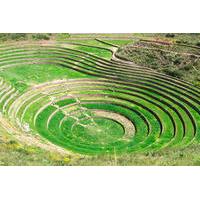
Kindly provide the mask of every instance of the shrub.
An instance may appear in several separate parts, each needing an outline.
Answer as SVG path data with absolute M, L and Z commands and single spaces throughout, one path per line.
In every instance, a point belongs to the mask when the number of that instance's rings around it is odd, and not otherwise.
M 39 34 L 33 34 L 32 37 L 34 40 L 48 40 L 51 38 L 47 35 L 49 34 L 43 34 L 37 33 Z
M 175 70 L 168 68 L 164 69 L 163 68 L 163 72 L 164 72 L 168 75 L 179 78 L 183 77 L 182 76 L 181 72 L 179 70 Z
M 164 36 L 170 38 L 174 38 L 175 36 L 176 35 L 172 33 L 168 33 Z
M 4 41 L 9 40 L 23 40 L 27 39 L 27 34 L 23 33 L 1 33 L 0 36 L 0 40 Z
M 176 66 L 177 65 L 181 64 L 181 62 L 182 58 L 180 56 L 179 58 L 175 58 L 173 62 Z
M 9 35 L 11 40 L 22 40 L 26 39 L 26 34 L 24 33 L 10 33 Z
M 189 71 L 192 67 L 189 65 L 184 65 L 186 66 L 182 67 L 182 70 Z
M 185 40 L 181 39 L 180 40 L 176 40 L 176 43 L 179 44 L 188 44 L 189 42 Z
M 195 44 L 199 47 L 200 47 L 200 41 Z
M 2 41 L 6 41 L 8 37 L 8 34 L 4 33 L 0 33 L 0 40 Z

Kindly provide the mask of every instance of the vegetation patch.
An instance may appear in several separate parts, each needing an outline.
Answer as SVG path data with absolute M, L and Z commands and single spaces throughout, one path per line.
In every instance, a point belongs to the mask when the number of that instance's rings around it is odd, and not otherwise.
M 200 76 L 200 48 L 191 44 L 180 42 L 180 40 L 176 41 L 176 43 L 171 43 L 158 41 L 146 40 L 142 40 L 135 43 L 127 46 L 121 47 L 116 54 L 116 56 L 122 59 L 129 60 L 133 62 L 138 65 L 148 67 L 153 69 L 159 72 L 169 75 L 173 77 L 179 78 L 192 83 L 199 86 L 200 82 L 199 78 Z

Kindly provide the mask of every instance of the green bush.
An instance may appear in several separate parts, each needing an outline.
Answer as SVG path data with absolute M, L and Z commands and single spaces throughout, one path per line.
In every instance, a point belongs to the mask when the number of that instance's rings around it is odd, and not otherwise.
M 6 33 L 0 33 L 0 40 L 2 41 L 6 41 L 8 37 Z
M 26 39 L 26 34 L 24 33 L 10 33 L 9 35 L 11 40 L 22 40 Z
M 176 58 L 173 60 L 174 65 L 180 65 L 182 60 L 182 58 L 180 57 Z
M 176 35 L 172 33 L 168 33 L 164 36 L 170 38 L 174 38 L 175 36 Z
M 199 47 L 200 47 L 200 41 L 195 44 Z
M 176 43 L 179 44 L 189 44 L 189 42 L 185 40 L 181 39 L 180 40 L 176 40 Z
M 23 40 L 27 39 L 27 34 L 23 33 L 1 33 L 0 35 L 0 39 L 1 41 L 14 40 L 18 41 L 19 40 Z
M 163 73 L 164 71 L 167 75 L 179 78 L 183 77 L 182 76 L 181 72 L 179 70 L 175 70 L 170 68 L 165 68 L 167 69 L 163 69 Z
M 49 34 L 43 34 L 39 33 L 37 34 L 33 34 L 32 37 L 34 40 L 48 40 L 51 38 L 47 35 Z

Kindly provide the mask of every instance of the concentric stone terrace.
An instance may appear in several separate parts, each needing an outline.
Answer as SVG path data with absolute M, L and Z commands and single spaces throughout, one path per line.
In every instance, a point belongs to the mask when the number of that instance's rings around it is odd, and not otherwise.
M 56 65 L 65 69 L 70 69 L 87 75 L 87 77 L 82 77 L 74 79 L 70 78 L 53 80 L 31 86 L 22 93 L 7 83 L 2 79 L 1 83 L 0 102 L 2 113 L 11 120 L 13 124 L 20 127 L 24 134 L 39 134 L 44 138 L 57 145 L 72 151 L 84 154 L 116 153 L 157 150 L 164 147 L 180 146 L 184 146 L 200 139 L 200 89 L 190 84 L 156 72 L 147 68 L 134 65 L 134 64 L 115 59 L 110 60 L 94 54 L 94 50 L 101 52 L 106 51 L 111 54 L 114 47 L 96 47 L 78 44 L 59 43 L 57 44 L 40 45 L 36 44 L 29 45 L 25 44 L 18 46 L 9 45 L 1 47 L 0 62 L 0 70 L 4 70 L 26 64 L 27 66 L 35 64 L 40 65 L 44 64 L 49 65 Z M 91 52 L 87 49 L 93 49 Z M 76 47 L 81 47 L 81 50 Z

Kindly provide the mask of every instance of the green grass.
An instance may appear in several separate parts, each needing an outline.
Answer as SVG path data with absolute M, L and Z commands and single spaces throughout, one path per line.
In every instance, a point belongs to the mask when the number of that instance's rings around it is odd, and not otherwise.
M 77 46 L 76 49 L 89 53 L 93 55 L 101 57 L 107 59 L 111 59 L 112 55 L 112 52 L 111 51 L 99 48 L 92 47 L 82 46 Z
M 125 40 L 113 40 L 115 39 L 111 40 L 108 40 L 104 39 L 106 40 L 102 40 L 111 44 L 122 46 L 133 43 L 133 40 L 129 39 L 130 40 L 123 39 Z
M 124 135 L 124 131 L 122 126 L 118 123 L 113 120 L 101 118 L 96 117 L 95 119 L 94 117 L 94 121 L 92 121 L 89 119 L 81 120 L 81 124 L 82 123 L 87 126 L 86 128 L 78 124 L 73 128 L 72 133 L 78 136 L 78 137 L 82 136 L 83 137 L 87 137 L 87 141 L 89 142 L 100 143 L 109 143 L 114 141 L 120 138 Z
M 85 78 L 89 77 L 89 76 L 71 69 L 62 67 L 58 65 L 42 64 L 31 64 L 27 65 L 22 65 L 14 67 L 9 68 L 3 71 L 0 71 L 0 76 L 2 77 L 10 83 L 15 88 L 21 92 L 25 91 L 27 88 L 33 85 L 45 82 L 50 81 L 61 79 Z

